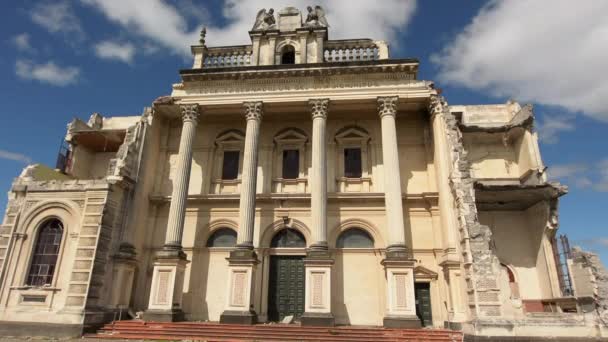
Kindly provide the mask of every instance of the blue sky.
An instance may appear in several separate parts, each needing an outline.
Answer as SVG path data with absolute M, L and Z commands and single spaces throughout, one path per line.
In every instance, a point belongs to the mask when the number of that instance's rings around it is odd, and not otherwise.
M 604 79 L 608 72 L 608 2 L 591 0 L 577 3 L 575 12 L 568 1 L 517 2 L 513 1 L 423 1 L 387 0 L 372 2 L 365 0 L 325 0 L 317 2 L 325 7 L 330 25 L 330 38 L 353 38 L 366 37 L 389 40 L 392 58 L 417 57 L 421 62 L 419 79 L 435 80 L 451 104 L 503 103 L 510 98 L 534 104 L 544 161 L 552 177 L 570 186 L 570 193 L 561 199 L 560 232 L 568 234 L 572 243 L 600 253 L 604 261 L 608 260 L 608 226 L 604 217 L 608 202 L 608 87 Z M 208 45 L 245 44 L 257 9 L 293 5 L 303 10 L 308 3 L 303 0 L 213 0 L 209 1 L 179 0 L 82 0 L 78 1 L 22 1 L 3 5 L 0 23 L 0 91 L 2 102 L 0 133 L 0 189 L 9 190 L 12 181 L 29 162 L 53 165 L 68 122 L 75 116 L 86 120 L 95 111 L 109 116 L 138 114 L 157 97 L 170 93 L 171 85 L 179 80 L 178 69 L 190 67 L 189 44 L 196 42 L 201 26 L 208 26 Z M 5 208 L 6 196 L 0 196 L 0 208 Z

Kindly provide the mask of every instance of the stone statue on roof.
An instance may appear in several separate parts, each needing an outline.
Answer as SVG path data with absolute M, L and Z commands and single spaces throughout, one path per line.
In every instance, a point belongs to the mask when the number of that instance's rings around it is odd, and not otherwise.
M 267 13 L 266 9 L 262 9 L 258 12 L 256 16 L 256 20 L 252 29 L 253 30 L 263 30 L 276 29 L 276 21 L 274 15 L 274 9 L 270 8 Z
M 304 24 L 305 27 L 329 27 L 329 25 L 326 18 L 325 13 L 321 6 L 316 5 L 314 9 L 310 6 L 307 7 L 308 13 L 306 20 Z

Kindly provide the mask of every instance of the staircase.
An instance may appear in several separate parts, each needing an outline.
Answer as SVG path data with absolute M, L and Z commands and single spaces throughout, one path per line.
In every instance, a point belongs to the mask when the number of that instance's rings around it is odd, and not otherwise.
M 270 324 L 248 325 L 232 325 L 212 323 L 181 322 L 177 323 L 144 322 L 135 320 L 133 321 L 118 321 L 110 323 L 101 328 L 96 334 L 86 334 L 84 338 L 107 339 L 141 339 L 168 340 L 201 340 L 209 342 L 214 341 L 317 341 L 340 342 L 361 342 L 365 341 L 384 342 L 415 342 L 422 341 L 445 342 L 463 342 L 463 333 L 447 330 L 419 329 L 387 329 L 379 327 L 355 327 L 351 326 L 337 327 L 304 327 L 296 325 Z

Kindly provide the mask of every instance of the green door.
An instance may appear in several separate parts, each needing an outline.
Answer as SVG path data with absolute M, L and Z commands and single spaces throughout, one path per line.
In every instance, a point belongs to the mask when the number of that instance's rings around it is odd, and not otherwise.
M 297 319 L 304 313 L 305 287 L 304 266 L 303 257 L 297 256 L 271 256 L 270 261 L 269 294 L 268 292 L 268 315 L 270 321 L 280 321 L 286 316 L 292 315 Z
M 430 294 L 430 283 L 415 283 L 416 312 L 417 316 L 420 318 L 421 322 L 424 327 L 432 326 L 432 314 Z

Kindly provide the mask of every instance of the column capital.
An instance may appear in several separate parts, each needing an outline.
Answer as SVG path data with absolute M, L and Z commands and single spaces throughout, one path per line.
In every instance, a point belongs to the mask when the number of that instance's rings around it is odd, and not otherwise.
M 326 119 L 327 117 L 329 105 L 330 100 L 327 98 L 324 98 L 320 99 L 310 99 L 309 102 L 311 113 L 313 119 L 318 118 L 318 117 Z
M 197 104 L 191 104 L 187 105 L 180 105 L 181 115 L 182 121 L 185 122 L 193 122 L 197 124 L 200 117 L 199 105 Z
M 399 98 L 398 96 L 389 96 L 385 97 L 377 97 L 378 108 L 378 112 L 380 117 L 384 117 L 386 115 L 396 116 L 397 112 L 397 105 Z
M 263 102 L 261 101 L 253 101 L 251 102 L 244 102 L 243 105 L 243 112 L 245 116 L 246 120 L 252 120 L 261 121 L 263 114 Z
M 445 102 L 441 96 L 437 95 L 431 95 L 429 101 L 428 109 L 430 116 L 431 114 L 431 119 L 432 119 L 437 115 L 441 114 L 443 112 L 444 108 L 444 102 Z

